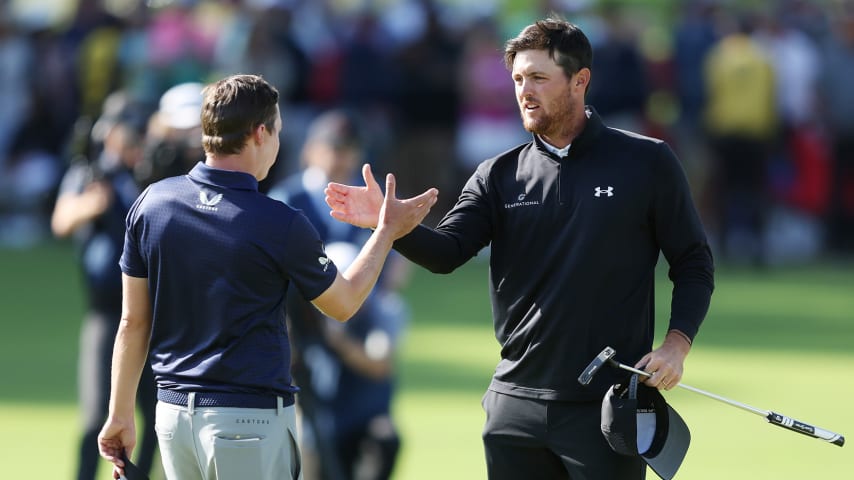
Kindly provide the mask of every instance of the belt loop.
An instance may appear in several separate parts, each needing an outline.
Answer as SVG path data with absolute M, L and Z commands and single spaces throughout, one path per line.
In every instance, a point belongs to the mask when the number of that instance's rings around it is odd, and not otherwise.
M 196 393 L 191 391 L 188 395 L 188 412 L 191 416 L 194 415 L 195 399 Z
M 277 416 L 281 416 L 283 414 L 284 410 L 283 399 L 281 396 L 277 396 Z

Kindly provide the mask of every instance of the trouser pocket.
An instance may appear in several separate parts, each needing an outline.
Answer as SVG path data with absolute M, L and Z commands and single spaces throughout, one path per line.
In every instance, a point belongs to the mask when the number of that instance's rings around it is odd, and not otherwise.
M 236 480 L 259 479 L 265 478 L 263 471 L 263 457 L 262 453 L 265 440 L 259 436 L 249 436 L 236 435 L 232 436 L 215 436 L 213 440 L 214 461 L 217 480 Z

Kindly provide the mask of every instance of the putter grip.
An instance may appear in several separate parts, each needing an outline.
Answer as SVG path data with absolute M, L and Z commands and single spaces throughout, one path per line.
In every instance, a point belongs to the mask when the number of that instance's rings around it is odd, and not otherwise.
M 768 412 L 767 419 L 772 424 L 809 436 L 827 441 L 840 447 L 844 445 L 845 438 L 842 435 L 807 424 L 778 413 L 773 412 Z

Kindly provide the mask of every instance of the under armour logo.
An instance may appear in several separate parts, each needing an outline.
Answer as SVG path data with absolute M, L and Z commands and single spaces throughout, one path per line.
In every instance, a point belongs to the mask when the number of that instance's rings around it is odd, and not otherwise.
M 223 196 L 221 193 L 209 198 L 206 192 L 202 190 L 199 193 L 199 200 L 203 205 L 211 207 L 217 205 L 221 200 Z
M 602 194 L 606 194 L 609 198 L 610 197 L 614 196 L 613 190 L 615 189 L 611 186 L 606 187 L 608 188 L 602 189 L 603 188 L 597 186 L 594 190 L 595 192 L 594 196 L 599 198 Z

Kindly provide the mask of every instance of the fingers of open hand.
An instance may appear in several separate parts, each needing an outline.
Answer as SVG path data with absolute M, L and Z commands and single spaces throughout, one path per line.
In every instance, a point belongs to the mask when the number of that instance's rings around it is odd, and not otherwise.
M 325 191 L 325 201 L 328 206 L 333 210 L 339 209 L 343 206 L 343 202 L 340 196 L 338 195 L 328 187 Z
M 419 195 L 408 200 L 408 202 L 413 206 L 417 221 L 412 227 L 413 228 L 424 219 L 431 209 L 436 204 L 438 197 L 438 189 L 432 188 Z
M 329 182 L 325 190 L 325 202 L 330 208 L 330 215 L 337 220 L 365 228 L 375 228 L 380 210 L 385 200 L 382 191 L 378 186 L 374 191 L 364 187 L 357 187 Z

